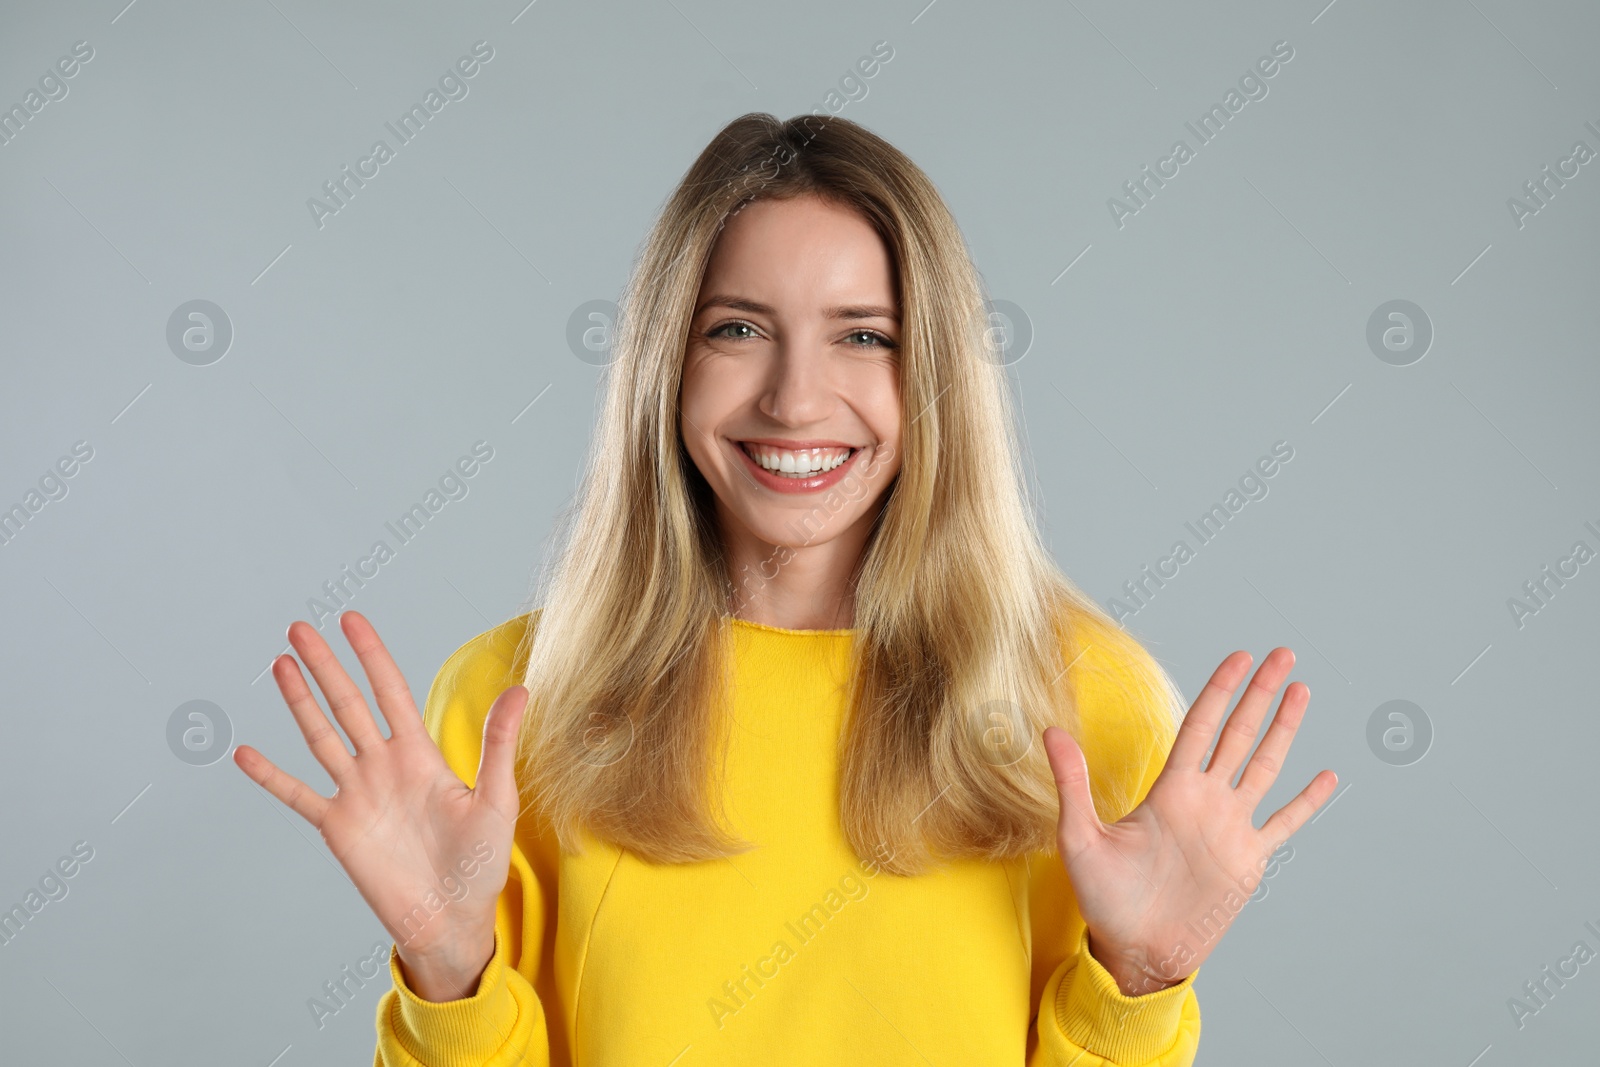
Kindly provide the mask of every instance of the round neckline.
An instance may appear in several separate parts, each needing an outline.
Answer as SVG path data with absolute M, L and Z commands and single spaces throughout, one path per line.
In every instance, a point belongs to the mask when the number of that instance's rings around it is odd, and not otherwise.
M 723 615 L 724 619 L 751 629 L 784 635 L 799 636 L 855 636 L 856 629 L 789 629 L 761 623 L 731 615 Z

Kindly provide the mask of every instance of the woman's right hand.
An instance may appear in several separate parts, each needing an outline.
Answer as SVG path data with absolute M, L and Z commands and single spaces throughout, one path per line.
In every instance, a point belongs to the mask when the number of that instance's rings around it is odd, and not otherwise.
M 469 788 L 447 763 L 426 729 L 403 677 L 370 623 L 352 609 L 340 614 L 340 626 L 358 656 L 391 733 L 384 738 L 360 691 L 317 630 L 298 619 L 288 629 L 288 640 L 309 668 L 355 752 L 353 756 L 307 685 L 294 658 L 284 653 L 272 663 L 273 675 L 311 751 L 337 787 L 332 798 L 323 797 L 248 745 L 238 746 L 233 759 L 249 777 L 313 825 L 395 942 L 409 988 L 424 1000 L 445 1001 L 471 997 L 493 952 L 496 901 L 506 882 L 520 801 L 514 773 L 516 742 L 528 695 L 520 684 L 504 690 L 488 712 L 475 788 Z

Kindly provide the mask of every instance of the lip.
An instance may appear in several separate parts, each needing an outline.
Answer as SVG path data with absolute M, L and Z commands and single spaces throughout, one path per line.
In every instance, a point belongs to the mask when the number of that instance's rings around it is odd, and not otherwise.
M 777 492 L 793 494 L 820 492 L 840 482 L 853 467 L 863 451 L 861 447 L 834 441 L 783 441 L 772 439 L 743 439 L 733 442 L 733 447 L 753 479 L 759 484 Z M 805 448 L 833 447 L 854 449 L 848 459 L 833 469 L 813 477 L 801 479 L 779 476 L 768 471 L 757 463 L 742 446 L 742 441 L 793 450 Z

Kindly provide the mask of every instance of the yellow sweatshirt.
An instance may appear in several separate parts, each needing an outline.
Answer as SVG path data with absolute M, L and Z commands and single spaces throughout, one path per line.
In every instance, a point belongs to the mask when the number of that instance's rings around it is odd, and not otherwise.
M 566 854 L 531 810 L 518 821 L 507 882 L 497 902 L 496 947 L 473 997 L 442 1003 L 419 1000 L 406 986 L 394 950 L 389 960 L 393 984 L 377 1007 L 376 1067 L 500 1067 L 703 1067 L 738 1064 L 819 1067 L 848 1063 L 950 1067 L 1185 1067 L 1193 1063 L 1201 1027 L 1193 976 L 1160 992 L 1129 998 L 1087 950 L 1085 928 L 1062 863 L 1050 852 L 1002 863 L 957 861 L 923 876 L 896 876 L 853 854 L 839 823 L 837 746 L 843 723 L 851 630 L 797 631 L 733 619 L 729 629 L 737 685 L 726 765 L 727 812 L 736 831 L 759 847 L 730 859 L 658 867 L 592 836 L 580 855 Z M 486 712 L 503 688 L 520 683 L 522 662 L 512 662 L 531 615 L 527 613 L 467 641 L 446 661 L 431 686 L 423 718 L 447 761 L 468 785 L 474 784 Z M 1121 764 L 1146 768 L 1136 795 L 1141 801 L 1165 762 L 1166 749 L 1129 724 L 1115 642 L 1090 636 L 1071 669 L 1091 778 Z

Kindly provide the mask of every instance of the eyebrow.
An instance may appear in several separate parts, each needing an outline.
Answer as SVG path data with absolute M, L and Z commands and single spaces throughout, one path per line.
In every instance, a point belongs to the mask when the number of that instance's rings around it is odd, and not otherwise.
M 760 302 L 727 294 L 714 294 L 699 305 L 695 312 L 696 317 L 709 307 L 718 306 L 754 314 L 775 315 L 775 308 Z M 899 323 L 899 317 L 893 309 L 877 305 L 844 305 L 825 309 L 824 316 L 831 319 L 861 319 L 884 318 Z

